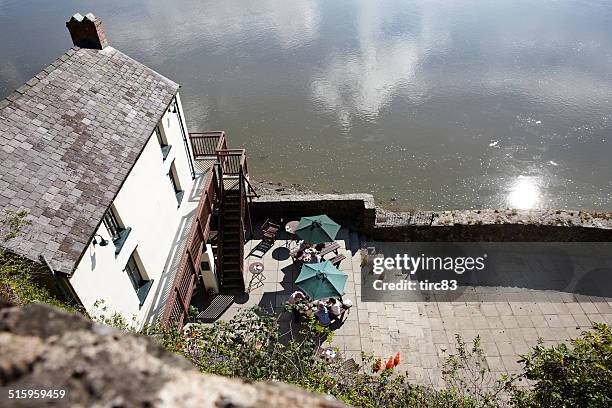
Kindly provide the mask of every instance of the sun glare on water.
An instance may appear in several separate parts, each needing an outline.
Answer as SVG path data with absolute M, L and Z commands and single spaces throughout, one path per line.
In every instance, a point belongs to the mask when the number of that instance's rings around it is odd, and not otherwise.
M 526 209 L 537 208 L 541 199 L 541 194 L 537 179 L 533 177 L 519 176 L 514 182 L 511 187 L 507 199 L 508 204 L 511 208 Z

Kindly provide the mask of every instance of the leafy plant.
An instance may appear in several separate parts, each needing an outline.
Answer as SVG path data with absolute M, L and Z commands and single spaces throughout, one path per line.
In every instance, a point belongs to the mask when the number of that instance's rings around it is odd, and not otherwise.
M 463 346 L 459 346 L 460 351 L 448 365 L 447 375 L 456 382 L 446 389 L 440 390 L 411 383 L 405 374 L 396 372 L 391 368 L 376 373 L 370 372 L 374 356 L 362 355 L 363 365 L 357 370 L 346 369 L 346 359 L 341 357 L 328 362 L 320 358 L 315 351 L 320 347 L 329 347 L 331 331 L 318 325 L 316 319 L 308 320 L 296 336 L 290 326 L 281 331 L 282 323 L 279 316 L 256 307 L 242 310 L 230 322 L 218 321 L 211 325 L 191 324 L 182 332 L 175 329 L 163 329 L 157 326 L 148 327 L 142 332 L 155 337 L 168 349 L 183 354 L 203 372 L 252 380 L 283 381 L 313 391 L 332 395 L 349 404 L 359 407 L 444 407 L 465 408 L 502 406 L 501 393 L 473 387 L 472 383 L 460 380 L 461 372 L 474 362 L 474 355 L 483 356 L 476 342 L 471 352 Z
M 457 349 L 457 354 L 449 356 L 443 364 L 443 375 L 447 385 L 447 391 L 463 401 L 470 401 L 474 407 L 497 407 L 506 405 L 508 399 L 508 393 L 514 383 L 520 376 L 512 376 L 504 375 L 500 378 L 494 378 L 486 361 L 486 357 L 481 347 L 479 335 L 474 338 L 470 347 L 468 347 L 462 337 L 456 334 L 455 337 Z
M 585 331 L 580 338 L 572 339 L 569 345 L 563 343 L 553 347 L 544 347 L 541 342 L 528 354 L 522 357 L 520 361 L 524 366 L 524 376 L 529 380 L 533 381 L 532 388 L 525 390 L 516 390 L 514 400 L 517 406 L 542 408 L 567 407 L 612 407 L 612 332 L 609 325 L 595 323 L 592 331 Z
M 25 225 L 31 224 L 31 221 L 27 220 L 26 219 L 29 211 L 23 210 L 16 211 L 10 210 L 2 210 L 2 216 L 0 216 L 0 229 L 1 233 L 0 237 L 3 241 L 7 241 L 17 236 L 22 227 Z
M 34 302 L 40 302 L 50 304 L 72 312 L 81 312 L 80 310 L 56 298 L 44 287 L 35 282 L 34 275 L 41 273 L 48 273 L 47 271 L 43 271 L 41 266 L 34 263 L 27 259 L 4 250 L 0 249 L 0 296 L 17 305 L 23 305 Z M 28 211 L 15 211 L 5 210 L 0 213 L 0 241 L 6 242 L 14 238 L 19 232 L 23 226 L 30 222 L 25 219 Z

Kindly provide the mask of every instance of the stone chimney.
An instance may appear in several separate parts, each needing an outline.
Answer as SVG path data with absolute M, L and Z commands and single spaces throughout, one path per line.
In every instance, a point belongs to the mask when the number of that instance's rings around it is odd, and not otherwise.
M 99 49 L 103 49 L 108 45 L 102 25 L 101 20 L 91 13 L 86 14 L 85 17 L 76 12 L 66 24 L 71 36 L 74 45 L 82 48 Z

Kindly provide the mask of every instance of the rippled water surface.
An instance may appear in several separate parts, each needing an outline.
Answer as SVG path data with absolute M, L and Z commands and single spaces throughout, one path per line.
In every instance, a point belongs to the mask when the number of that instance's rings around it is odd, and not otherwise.
M 385 205 L 427 209 L 502 206 L 523 207 L 566 207 L 612 210 L 612 2 L 603 1 L 546 1 L 542 0 L 482 1 L 329 1 L 289 0 L 229 1 L 50 1 L 0 0 L 0 95 L 5 96 L 43 68 L 71 45 L 64 23 L 73 12 L 92 12 L 102 18 L 110 44 L 182 84 L 182 94 L 190 130 L 226 129 L 232 146 L 248 148 L 250 172 L 257 178 L 302 184 L 321 191 L 370 191 Z

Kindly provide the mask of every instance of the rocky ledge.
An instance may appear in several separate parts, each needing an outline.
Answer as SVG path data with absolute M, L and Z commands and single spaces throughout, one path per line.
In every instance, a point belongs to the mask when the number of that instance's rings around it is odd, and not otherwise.
M 10 389 L 54 389 L 67 391 L 63 400 L 49 400 L 7 399 L 6 395 L 0 395 L 0 406 L 7 408 L 41 406 L 84 407 L 235 407 L 298 407 L 303 406 L 333 408 L 346 406 L 333 399 L 307 392 L 299 388 L 281 383 L 255 383 L 199 373 L 186 359 L 164 350 L 150 338 L 125 333 L 91 321 L 78 315 L 69 314 L 46 305 L 34 304 L 23 307 L 14 307 L 0 300 L 0 389 L 4 394 Z

